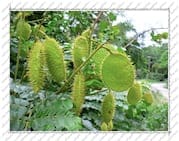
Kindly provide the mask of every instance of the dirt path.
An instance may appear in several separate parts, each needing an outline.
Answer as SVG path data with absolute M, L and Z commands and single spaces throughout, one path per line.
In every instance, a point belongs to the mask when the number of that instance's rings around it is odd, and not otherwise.
M 169 98 L 169 92 L 167 88 L 165 86 L 167 85 L 165 83 L 159 82 L 157 83 L 151 83 L 151 87 L 152 91 L 157 92 L 161 94 L 168 100 Z

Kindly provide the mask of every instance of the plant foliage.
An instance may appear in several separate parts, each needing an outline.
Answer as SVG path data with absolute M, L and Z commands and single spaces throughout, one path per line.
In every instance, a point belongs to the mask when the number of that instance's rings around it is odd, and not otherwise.
M 128 31 L 134 31 L 133 26 L 129 23 L 123 23 L 113 24 L 117 17 L 116 12 L 102 11 L 63 11 L 58 12 L 56 11 L 32 11 L 15 11 L 11 13 L 11 74 L 10 95 L 11 99 L 10 108 L 10 130 L 15 131 L 84 131 L 88 130 L 92 131 L 143 130 L 167 130 L 167 104 L 157 104 L 151 90 L 147 88 L 142 84 L 136 83 L 136 69 L 135 65 L 141 61 L 135 60 L 135 54 L 129 55 L 137 49 L 128 49 L 134 46 L 139 46 L 137 40 L 129 47 L 123 48 L 129 41 L 126 35 Z M 165 72 L 167 54 L 166 50 L 158 61 L 160 70 L 158 71 Z M 168 35 L 164 32 L 163 34 L 151 35 L 154 41 L 161 43 L 163 38 L 166 39 Z M 142 58 L 141 52 L 137 50 L 137 56 Z M 157 65 L 151 64 L 151 69 L 155 69 Z M 157 116 L 152 116 L 153 112 Z M 143 67 L 138 65 L 137 68 Z

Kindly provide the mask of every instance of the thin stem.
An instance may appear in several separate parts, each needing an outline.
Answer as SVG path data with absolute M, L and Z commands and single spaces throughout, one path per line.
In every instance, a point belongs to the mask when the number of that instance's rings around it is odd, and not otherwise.
M 16 66 L 15 70 L 14 81 L 16 81 L 19 67 L 20 56 L 21 52 L 21 47 L 22 43 L 20 39 L 19 41 L 18 47 L 18 51 L 16 61 Z
M 136 31 L 136 34 L 132 40 L 126 45 L 123 47 L 126 48 L 130 45 L 136 40 L 139 39 L 137 38 L 143 35 L 148 32 L 149 32 L 153 30 L 167 29 L 169 28 L 153 28 L 146 30 L 138 34 Z
M 92 25 L 91 30 L 91 37 L 94 31 L 95 27 L 95 26 L 99 20 L 103 13 L 103 11 L 100 11 L 100 12 L 95 20 Z
M 42 25 L 45 20 L 46 16 L 45 18 L 44 14 L 45 16 L 47 12 L 44 12 L 43 15 L 44 17 L 42 19 L 39 25 L 39 29 L 38 27 L 39 31 Z
M 28 121 L 26 121 L 25 126 L 25 132 L 27 130 L 30 122 Z M 28 119 L 29 121 L 32 115 L 32 111 L 31 109 L 28 117 Z
M 109 52 L 111 54 L 116 54 L 113 52 L 108 48 L 103 46 L 103 48 Z
M 31 23 L 34 23 L 39 22 L 44 20 L 44 18 L 40 19 L 30 21 L 27 22 Z
M 74 71 L 70 76 L 63 86 L 62 85 L 61 89 L 60 89 L 55 93 L 57 94 L 61 92 L 62 92 L 62 91 L 66 86 L 67 85 L 68 85 L 74 76 L 84 67 L 95 54 L 98 50 L 102 48 L 104 44 L 106 44 L 106 42 L 102 44 L 100 44 L 93 52 L 93 54 L 92 52 L 88 58 L 87 58 L 85 62 L 84 62 L 75 70 Z
M 89 96 L 94 95 L 104 92 L 105 92 L 109 89 L 105 88 L 107 89 L 102 89 L 89 94 L 90 95 L 86 95 Z
M 95 20 L 92 25 L 91 30 L 90 37 L 89 38 L 90 48 L 89 52 L 91 55 L 92 43 L 92 39 L 93 41 L 92 36 L 94 32 L 95 26 L 99 20 L 103 13 L 103 11 L 100 11 L 100 12 Z

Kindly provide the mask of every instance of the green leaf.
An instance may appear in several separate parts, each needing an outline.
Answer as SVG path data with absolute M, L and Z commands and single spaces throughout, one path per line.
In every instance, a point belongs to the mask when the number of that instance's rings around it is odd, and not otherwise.
M 116 19 L 116 15 L 114 13 L 110 12 L 108 15 L 110 20 L 113 21 L 117 20 Z
M 107 21 L 101 21 L 99 24 L 100 31 L 104 31 L 106 28 L 107 30 L 107 28 L 109 24 Z
M 114 36 L 116 36 L 120 33 L 120 29 L 118 25 L 114 26 L 113 25 L 111 29 L 112 31 Z
M 50 116 L 39 118 L 37 118 L 33 120 L 31 125 L 32 125 L 33 130 L 37 130 L 37 131 L 41 130 L 45 131 L 43 130 L 55 130 L 59 131 L 62 130 L 66 130 L 70 131 L 77 130 L 81 129 L 81 119 L 79 117 L 75 116 L 71 113 L 68 113 L 68 115 L 65 115 L 61 114 L 63 115 L 54 116 Z
M 11 118 L 18 118 L 18 119 L 23 117 L 27 111 L 27 108 L 19 105 L 13 104 L 11 104 L 10 107 L 11 111 L 10 109 L 10 114 Z
M 23 121 L 22 120 L 14 119 L 10 119 L 10 131 L 22 131 L 23 130 L 25 125 Z

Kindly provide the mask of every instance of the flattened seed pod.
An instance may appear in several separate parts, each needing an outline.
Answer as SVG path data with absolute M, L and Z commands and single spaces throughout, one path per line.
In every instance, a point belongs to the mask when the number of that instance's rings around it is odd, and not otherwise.
M 144 101 L 149 104 L 152 104 L 153 102 L 153 97 L 151 93 L 145 93 L 143 96 Z
M 102 63 L 106 57 L 107 56 L 110 54 L 106 49 L 102 48 L 98 50 L 92 58 L 94 62 L 95 66 L 95 71 L 97 75 L 97 76 L 101 77 L 101 71 Z M 114 52 L 117 52 L 117 50 L 115 50 L 114 46 L 110 44 L 105 44 L 104 47 L 109 49 Z
M 134 67 L 131 62 L 129 58 L 125 55 L 120 53 L 118 54 L 111 54 L 106 57 L 103 62 L 102 67 L 102 79 L 106 85 L 108 87 L 112 90 L 117 91 L 124 91 L 128 89 L 133 86 L 135 76 L 135 72 Z
M 74 67 L 76 68 L 80 66 L 87 58 L 89 55 L 89 45 L 88 41 L 85 37 L 81 36 L 78 36 L 75 40 L 73 46 L 72 52 L 73 58 Z
M 82 108 L 83 102 L 84 104 L 85 90 L 85 79 L 83 74 L 81 73 L 83 72 L 78 72 L 80 73 L 76 74 L 74 79 L 72 93 L 72 99 L 75 106 L 75 111 L 77 115 L 80 115 Z
M 39 41 L 37 41 L 34 45 L 30 52 L 28 60 L 28 76 L 30 81 L 30 85 L 31 84 L 34 91 L 36 93 L 43 87 L 44 83 L 44 72 L 43 68 L 45 63 L 44 48 L 43 44 Z
M 106 95 L 103 100 L 102 107 L 102 111 L 101 112 L 103 121 L 107 123 L 111 121 L 113 119 L 115 112 L 115 99 L 113 95 L 113 94 L 110 93 Z
M 108 131 L 108 128 L 106 123 L 104 122 L 102 122 L 101 126 L 101 130 L 104 131 Z
M 44 44 L 43 42 L 45 49 L 46 61 L 48 69 L 51 75 L 53 80 L 54 80 L 58 83 L 59 83 L 65 80 L 66 78 L 66 68 L 64 60 L 64 56 L 62 48 L 55 39 L 51 38 L 47 38 L 46 40 L 45 38 Z
M 129 104 L 133 105 L 137 103 L 141 98 L 142 96 L 142 92 L 141 87 L 139 83 L 135 83 L 129 90 L 127 97 L 127 100 Z
M 30 24 L 29 24 L 23 20 L 19 20 L 16 27 L 16 32 L 18 37 L 23 40 L 28 40 L 30 36 L 31 32 L 31 28 Z

